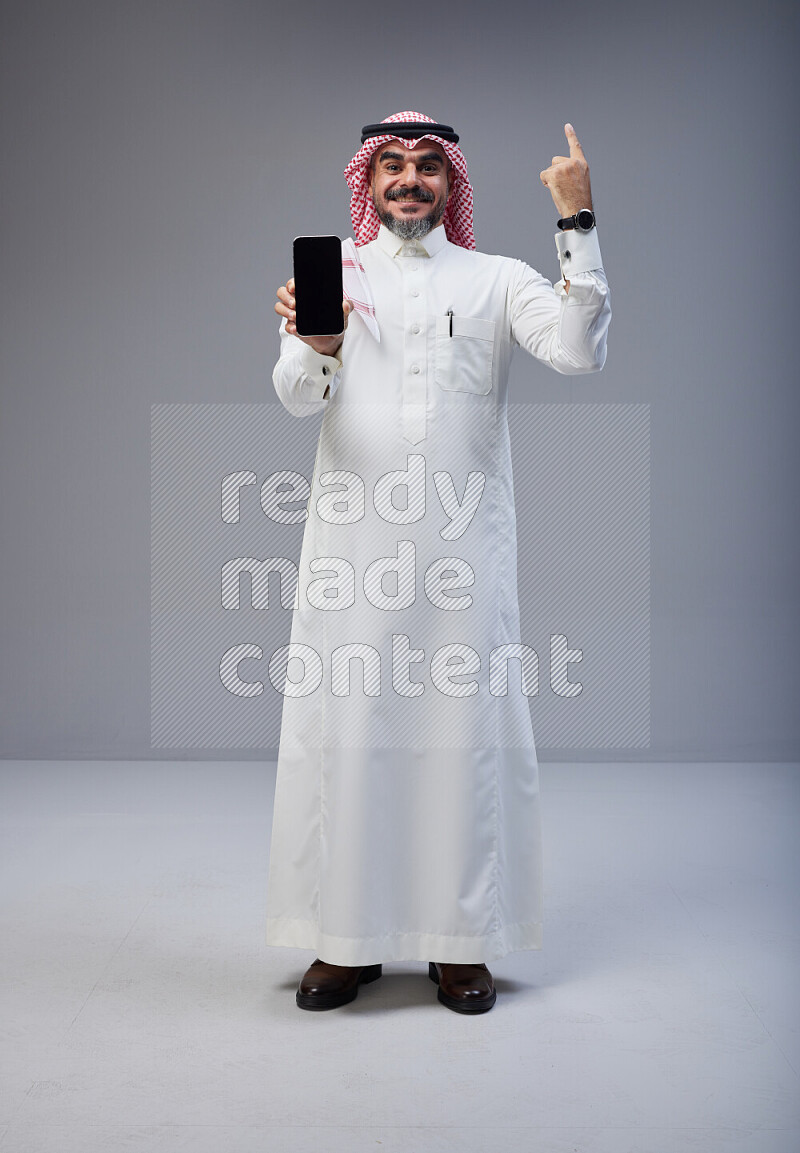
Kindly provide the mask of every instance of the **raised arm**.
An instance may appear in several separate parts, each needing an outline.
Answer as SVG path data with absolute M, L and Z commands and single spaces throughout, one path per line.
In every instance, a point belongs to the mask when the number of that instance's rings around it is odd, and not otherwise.
M 559 372 L 572 374 L 595 372 L 602 369 L 606 360 L 607 334 L 611 316 L 609 286 L 603 269 L 596 226 L 588 232 L 571 229 L 557 232 L 555 239 L 562 275 L 554 286 L 535 270 L 519 261 L 510 289 L 511 328 L 515 340 L 530 353 Z M 588 164 L 573 126 L 567 122 L 564 127 L 570 156 L 553 156 L 550 167 L 540 172 L 540 179 L 549 190 L 561 218 L 571 216 L 583 208 L 593 208 Z

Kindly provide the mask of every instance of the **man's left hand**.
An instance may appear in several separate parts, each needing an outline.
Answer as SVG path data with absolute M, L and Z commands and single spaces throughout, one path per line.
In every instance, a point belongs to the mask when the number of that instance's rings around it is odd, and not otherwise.
M 570 156 L 554 156 L 550 167 L 540 173 L 541 182 L 550 190 L 554 202 L 561 217 L 571 216 L 583 208 L 593 209 L 590 186 L 589 167 L 574 129 L 570 123 L 566 123 L 564 128 L 569 147 Z

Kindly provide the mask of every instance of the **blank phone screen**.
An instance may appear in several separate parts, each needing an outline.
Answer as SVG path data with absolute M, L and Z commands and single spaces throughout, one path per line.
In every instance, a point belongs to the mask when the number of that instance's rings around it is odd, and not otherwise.
M 337 335 L 344 329 L 342 273 L 342 253 L 340 237 L 332 235 L 312 235 L 295 237 L 293 247 L 296 308 L 296 327 L 299 335 L 308 336 Z

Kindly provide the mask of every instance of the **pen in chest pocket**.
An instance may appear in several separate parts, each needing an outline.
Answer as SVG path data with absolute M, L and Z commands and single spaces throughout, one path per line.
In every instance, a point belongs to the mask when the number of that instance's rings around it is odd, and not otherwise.
M 453 333 L 453 309 L 449 309 L 446 314 L 449 318 L 449 337 L 453 338 L 452 337 Z

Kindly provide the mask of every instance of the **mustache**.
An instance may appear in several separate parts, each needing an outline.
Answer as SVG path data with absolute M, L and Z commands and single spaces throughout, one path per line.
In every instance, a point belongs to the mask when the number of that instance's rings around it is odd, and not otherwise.
M 432 203 L 435 199 L 434 193 L 429 190 L 418 187 L 412 189 L 404 188 L 396 188 L 388 190 L 384 195 L 386 200 L 398 200 L 419 201 L 425 203 Z

